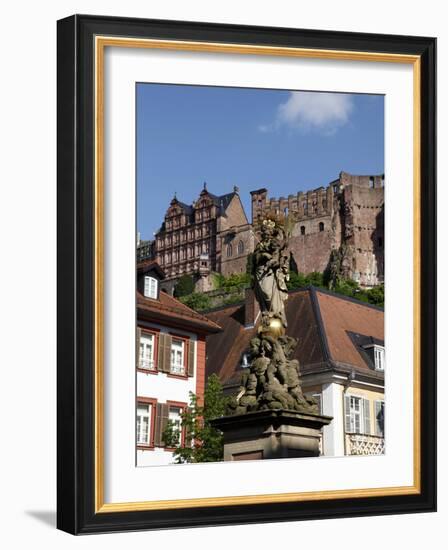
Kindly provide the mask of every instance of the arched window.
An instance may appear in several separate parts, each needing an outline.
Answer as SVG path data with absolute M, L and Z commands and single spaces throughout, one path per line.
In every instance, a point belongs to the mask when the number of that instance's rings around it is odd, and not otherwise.
M 227 257 L 231 257 L 233 253 L 233 249 L 232 244 L 228 244 L 227 246 L 226 253 Z
M 238 249 L 238 254 L 240 255 L 244 253 L 244 245 L 243 241 L 239 241 L 237 251 Z
M 301 235 L 305 235 L 305 226 L 301 226 L 300 229 L 300 231 Z
M 319 231 L 322 232 L 324 231 L 324 224 L 325 223 L 321 222 L 319 224 Z

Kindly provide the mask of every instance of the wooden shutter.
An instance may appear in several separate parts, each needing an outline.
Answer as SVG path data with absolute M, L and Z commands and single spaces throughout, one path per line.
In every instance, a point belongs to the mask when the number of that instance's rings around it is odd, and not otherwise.
M 157 403 L 155 423 L 154 444 L 156 446 L 164 446 L 164 443 L 162 435 L 167 425 L 168 420 L 169 408 L 166 403 Z
M 195 347 L 195 343 L 191 338 L 188 342 L 188 361 L 187 372 L 189 377 L 193 377 L 194 375 L 194 369 Z
M 363 406 L 364 416 L 363 414 L 364 420 L 364 433 L 367 434 L 371 434 L 370 419 L 370 401 L 367 399 L 363 399 Z
M 140 366 L 140 345 L 141 333 L 141 329 L 138 327 L 137 326 L 136 333 L 136 367 L 139 368 Z
M 159 337 L 158 358 L 158 371 L 169 373 L 170 372 L 171 354 L 171 335 L 164 333 L 160 333 Z
M 352 431 L 351 426 L 350 405 L 350 396 L 346 395 L 345 396 L 345 431 L 346 433 L 350 433 Z

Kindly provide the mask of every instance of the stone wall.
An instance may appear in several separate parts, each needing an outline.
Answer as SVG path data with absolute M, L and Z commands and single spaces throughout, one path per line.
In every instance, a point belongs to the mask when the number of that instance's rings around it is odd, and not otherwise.
M 290 248 L 299 271 L 303 273 L 324 272 L 329 265 L 332 250 L 340 251 L 342 262 L 342 276 L 356 280 L 363 286 L 374 286 L 384 281 L 384 177 L 380 175 L 370 176 L 358 176 L 341 172 L 339 179 L 332 182 L 325 188 L 321 187 L 317 189 L 284 198 L 269 198 L 267 189 L 263 188 L 252 192 L 252 222 L 255 226 L 261 218 L 268 213 L 286 216 L 293 220 Z

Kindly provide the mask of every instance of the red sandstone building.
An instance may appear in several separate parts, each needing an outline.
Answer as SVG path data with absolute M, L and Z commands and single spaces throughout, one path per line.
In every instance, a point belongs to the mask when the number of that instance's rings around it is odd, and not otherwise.
M 268 190 L 264 188 L 251 192 L 252 200 L 252 225 L 256 224 L 258 219 L 268 212 L 285 215 L 292 215 L 295 221 L 289 247 L 300 273 L 323 272 L 327 269 L 336 269 L 342 277 L 355 280 L 362 286 L 367 288 L 384 282 L 384 175 L 358 176 L 342 172 L 339 177 L 328 186 L 279 198 L 268 198 Z
M 164 445 L 162 434 L 169 420 L 175 425 L 180 426 L 182 412 L 188 405 L 190 392 L 196 393 L 200 402 L 204 395 L 205 381 L 205 344 L 206 336 L 217 332 L 221 329 L 216 323 L 192 310 L 160 289 L 160 283 L 166 275 L 155 261 L 146 261 L 137 265 L 137 289 L 136 374 L 137 379 L 136 412 L 136 460 L 137 466 L 170 464 L 173 460 L 172 450 Z
M 293 259 L 300 273 L 325 272 L 328 268 L 342 277 L 355 280 L 363 287 L 371 287 L 384 282 L 384 175 L 352 175 L 341 171 L 339 178 L 324 187 L 279 198 L 268 198 L 268 189 L 264 188 L 251 192 L 252 215 L 251 224 L 247 219 L 237 188 L 231 193 L 218 196 L 211 193 L 204 187 L 197 200 L 191 206 L 182 202 L 175 196 L 167 209 L 164 220 L 153 241 L 139 241 L 137 256 L 139 260 L 147 258 L 156 259 L 166 273 L 164 287 L 171 292 L 177 280 L 184 274 L 193 275 L 196 280 L 196 290 L 201 291 L 213 290 L 213 283 L 209 276 L 213 271 L 225 275 L 246 272 L 247 256 L 253 251 L 255 244 L 254 230 L 263 214 L 272 213 L 292 216 L 294 220 L 290 245 Z
M 380 308 L 326 291 L 312 287 L 290 292 L 286 307 L 288 325 L 287 334 L 298 339 L 298 345 L 293 355 L 293 359 L 298 359 L 301 367 L 301 382 L 304 393 L 312 395 L 317 399 L 322 414 L 332 416 L 333 420 L 329 426 L 324 427 L 322 442 L 322 454 L 328 456 L 378 454 L 384 453 L 384 378 L 385 361 L 384 340 L 384 311 Z M 207 313 L 207 318 L 222 327 L 223 331 L 207 336 L 207 362 L 206 375 L 217 374 L 228 393 L 237 393 L 242 372 L 249 366 L 249 343 L 256 333 L 260 319 L 259 310 L 252 290 L 247 290 L 245 303 L 223 307 Z
M 155 235 L 155 240 L 152 249 L 148 242 L 140 243 L 140 256 L 145 250 L 152 255 L 164 270 L 166 275 L 164 287 L 170 289 L 170 281 L 174 282 L 184 274 L 193 275 L 197 280 L 197 289 L 203 291 L 212 289 L 208 276 L 213 272 L 218 272 L 224 275 L 246 272 L 247 255 L 254 249 L 254 238 L 252 228 L 248 221 L 236 187 L 231 193 L 218 196 L 209 192 L 205 185 L 196 201 L 191 205 L 184 204 L 175 195 L 170 204 L 161 227 Z

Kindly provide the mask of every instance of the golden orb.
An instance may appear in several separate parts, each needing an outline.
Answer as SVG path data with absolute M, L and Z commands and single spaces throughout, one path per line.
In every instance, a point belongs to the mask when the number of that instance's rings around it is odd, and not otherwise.
M 284 328 L 283 324 L 279 318 L 272 318 L 269 322 L 269 324 L 268 329 L 271 334 L 276 337 L 280 336 L 285 333 L 284 332 Z

